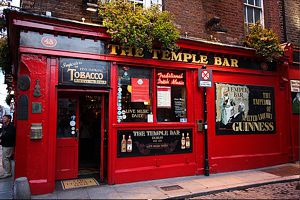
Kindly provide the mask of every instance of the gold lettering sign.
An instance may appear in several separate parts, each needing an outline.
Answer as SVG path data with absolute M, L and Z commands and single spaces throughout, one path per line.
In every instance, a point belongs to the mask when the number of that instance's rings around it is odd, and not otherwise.
M 152 54 L 151 57 L 152 59 L 159 60 L 173 61 L 190 63 L 203 64 L 209 64 L 208 57 L 209 56 L 198 53 L 178 52 L 163 50 L 161 50 L 153 49 L 149 52 Z M 134 49 L 132 48 L 124 49 L 118 45 L 113 44 L 109 44 L 108 47 L 110 51 L 110 55 L 116 55 L 132 57 L 138 57 L 140 58 L 145 56 L 143 52 L 143 49 Z M 223 67 L 239 67 L 238 65 L 238 61 L 239 60 L 230 58 L 223 57 L 219 57 L 215 56 L 214 58 L 213 56 L 213 63 L 211 64 Z

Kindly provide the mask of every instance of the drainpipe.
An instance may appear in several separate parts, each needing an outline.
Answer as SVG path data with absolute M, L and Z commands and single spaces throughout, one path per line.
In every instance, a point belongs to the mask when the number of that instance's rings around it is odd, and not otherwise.
M 287 42 L 287 37 L 286 28 L 286 24 L 285 9 L 285 1 L 283 0 L 281 0 L 282 4 L 282 14 L 283 28 L 283 33 L 284 41 L 282 42 Z

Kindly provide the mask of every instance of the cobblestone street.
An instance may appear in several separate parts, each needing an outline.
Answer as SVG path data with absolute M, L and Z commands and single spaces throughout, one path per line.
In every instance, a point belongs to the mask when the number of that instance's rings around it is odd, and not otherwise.
M 197 196 L 192 199 L 298 199 L 300 198 L 300 194 L 299 185 L 298 187 L 298 191 L 296 188 L 299 183 L 299 181 L 294 181 L 290 182 L 272 184 L 269 184 L 261 186 L 248 188 L 248 189 L 239 190 L 235 190 L 217 193 L 213 194 Z

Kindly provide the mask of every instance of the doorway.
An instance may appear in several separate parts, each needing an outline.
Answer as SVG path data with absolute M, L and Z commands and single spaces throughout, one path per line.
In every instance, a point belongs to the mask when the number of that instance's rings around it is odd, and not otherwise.
M 103 94 L 86 94 L 82 95 L 74 94 L 60 94 L 59 92 L 58 97 L 57 119 L 56 162 L 56 179 L 67 179 L 87 177 L 93 177 L 101 181 L 104 181 L 104 171 L 106 159 L 105 158 L 105 153 L 106 145 L 104 145 L 105 115 L 105 111 L 104 107 L 105 99 Z
M 79 169 L 79 173 L 78 171 L 79 176 L 94 175 L 99 176 L 100 168 L 100 155 L 101 147 L 100 149 L 101 141 L 101 96 L 91 95 L 79 96 L 79 155 L 78 163 Z

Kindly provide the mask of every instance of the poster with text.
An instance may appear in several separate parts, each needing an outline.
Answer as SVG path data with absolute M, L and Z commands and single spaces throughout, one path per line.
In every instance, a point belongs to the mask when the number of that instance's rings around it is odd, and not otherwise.
M 131 78 L 132 90 L 131 98 L 131 102 L 148 102 L 150 101 L 149 96 L 149 79 L 141 78 Z
M 275 115 L 274 88 L 272 87 L 260 86 L 244 85 L 240 85 L 220 83 L 216 83 L 216 134 L 254 134 L 275 133 Z
M 171 108 L 171 87 L 167 86 L 157 86 L 157 107 L 160 108 Z

